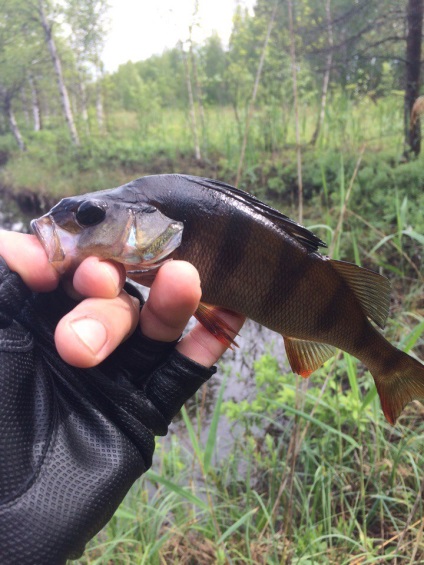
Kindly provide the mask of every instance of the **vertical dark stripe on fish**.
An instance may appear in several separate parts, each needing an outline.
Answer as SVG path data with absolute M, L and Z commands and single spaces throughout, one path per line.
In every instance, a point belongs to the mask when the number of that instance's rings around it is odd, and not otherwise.
M 339 316 L 337 311 L 338 309 L 343 310 L 345 300 L 351 300 L 351 291 L 343 281 L 337 277 L 337 283 L 334 288 L 329 293 L 328 288 L 326 294 L 330 294 L 330 299 L 326 304 L 322 304 L 323 308 L 318 311 L 315 317 L 315 326 L 314 331 L 329 333 L 334 326 Z
M 299 286 L 301 281 L 305 276 L 307 272 L 314 264 L 308 255 L 299 253 L 295 255 L 290 249 L 286 242 L 282 242 L 278 257 L 278 261 L 275 266 L 271 284 L 261 300 L 260 308 L 263 319 L 275 320 L 276 309 L 280 311 L 284 308 L 283 304 L 287 304 L 291 299 L 292 295 L 299 290 Z
M 216 267 L 219 270 L 220 286 L 225 287 L 228 280 L 233 277 L 242 262 L 247 261 L 246 252 L 252 232 L 252 227 L 251 223 L 242 212 L 237 212 L 227 216 L 224 232 L 220 234 L 220 243 L 215 261 Z

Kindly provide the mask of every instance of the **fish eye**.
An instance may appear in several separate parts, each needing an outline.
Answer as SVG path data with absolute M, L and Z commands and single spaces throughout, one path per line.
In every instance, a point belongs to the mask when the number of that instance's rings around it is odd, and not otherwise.
M 89 201 L 84 201 L 78 208 L 75 216 L 77 221 L 82 227 L 86 227 L 93 226 L 103 221 L 106 215 L 106 211 L 104 205 L 97 202 Z

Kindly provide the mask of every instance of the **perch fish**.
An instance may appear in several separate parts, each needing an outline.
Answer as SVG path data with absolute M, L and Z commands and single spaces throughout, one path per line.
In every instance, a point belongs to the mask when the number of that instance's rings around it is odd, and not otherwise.
M 361 361 L 373 375 L 385 417 L 393 424 L 406 404 L 414 399 L 424 399 L 424 365 L 390 344 L 371 322 L 383 329 L 388 315 L 390 286 L 386 278 L 372 271 L 347 262 L 332 260 L 317 250 L 326 245 L 310 231 L 249 194 L 219 181 L 184 175 L 166 174 L 142 177 L 118 188 L 63 199 L 45 215 L 31 222 L 32 229 L 43 245 L 50 261 L 62 273 L 72 271 L 87 256 L 92 255 L 124 263 L 129 278 L 141 283 L 153 278 L 161 264 L 171 258 L 185 260 L 193 264 L 199 272 L 202 286 L 202 302 L 197 312 L 198 319 L 221 340 L 227 340 L 227 333 L 212 305 L 240 313 L 283 335 L 288 359 L 294 372 L 307 377 L 333 355 L 336 348 L 346 351 Z

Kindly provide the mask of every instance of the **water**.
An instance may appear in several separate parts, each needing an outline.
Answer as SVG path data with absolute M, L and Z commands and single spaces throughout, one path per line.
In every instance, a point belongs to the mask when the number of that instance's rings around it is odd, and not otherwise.
M 14 205 L 4 196 L 0 198 L 0 229 L 4 229 L 21 232 L 26 230 L 26 226 L 27 224 L 24 219 L 20 219 L 18 212 Z
M 209 431 L 209 427 L 218 394 L 225 375 L 228 375 L 223 396 L 224 401 L 240 402 L 244 400 L 251 401 L 255 398 L 256 392 L 254 363 L 265 354 L 270 354 L 278 360 L 281 371 L 288 372 L 289 368 L 285 353 L 284 344 L 282 336 L 248 319 L 235 340 L 239 346 L 233 350 L 227 350 L 218 364 L 218 371 L 204 387 L 204 403 L 202 413 L 202 428 L 199 440 L 205 444 Z M 221 415 L 218 426 L 217 435 L 217 450 L 221 459 L 230 453 L 237 438 L 242 434 L 243 430 L 236 422 L 230 423 L 225 416 Z M 180 442 L 189 450 L 191 444 L 182 418 L 177 417 L 170 427 L 170 433 L 166 441 L 170 441 L 170 434 L 176 434 Z M 195 400 L 190 400 L 186 405 L 189 415 L 195 417 Z M 189 322 L 188 330 L 197 322 L 193 319 Z M 259 435 L 262 430 L 258 430 Z

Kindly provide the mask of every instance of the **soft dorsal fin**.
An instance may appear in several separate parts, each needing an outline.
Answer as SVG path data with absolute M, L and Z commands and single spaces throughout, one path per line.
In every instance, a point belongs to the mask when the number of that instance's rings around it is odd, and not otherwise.
M 330 260 L 331 264 L 351 289 L 360 303 L 363 309 L 365 314 L 381 328 L 384 328 L 388 316 L 390 303 L 390 283 L 388 279 L 370 270 L 351 263 L 334 260 Z
M 335 348 L 327 344 L 297 339 L 284 336 L 284 338 L 286 353 L 291 367 L 293 371 L 305 378 L 309 377 L 311 373 L 317 369 L 327 360 L 335 354 Z
M 309 230 L 294 221 L 277 210 L 266 204 L 252 195 L 244 191 L 222 182 L 216 180 L 186 175 L 180 175 L 191 182 L 227 195 L 233 199 L 243 203 L 262 215 L 300 243 L 309 251 L 313 252 L 317 251 L 319 247 L 326 247 L 326 244 Z

